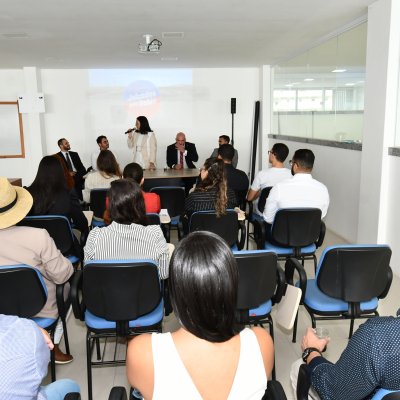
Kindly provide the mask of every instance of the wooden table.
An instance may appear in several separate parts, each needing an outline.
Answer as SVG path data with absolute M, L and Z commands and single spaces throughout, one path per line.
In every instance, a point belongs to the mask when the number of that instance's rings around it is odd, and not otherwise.
M 169 169 L 163 170 L 164 169 L 150 170 L 144 170 L 144 176 L 145 180 L 148 179 L 174 179 L 191 178 L 199 176 L 199 171 L 197 168 L 189 169 L 184 169 L 177 170 L 173 169 Z

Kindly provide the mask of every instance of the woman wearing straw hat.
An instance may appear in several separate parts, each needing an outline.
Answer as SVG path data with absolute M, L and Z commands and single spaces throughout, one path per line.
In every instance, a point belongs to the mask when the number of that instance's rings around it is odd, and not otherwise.
M 9 265 L 26 264 L 39 270 L 44 279 L 48 292 L 47 303 L 36 317 L 54 318 L 58 316 L 56 301 L 56 285 L 66 282 L 73 273 L 73 267 L 69 260 L 64 257 L 56 247 L 54 242 L 46 230 L 22 226 L 16 226 L 29 212 L 33 203 L 32 195 L 25 189 L 20 187 L 12 186 L 5 177 L 0 177 L 0 265 Z M 57 327 L 54 340 L 56 363 L 62 364 L 72 362 L 73 356 L 62 353 L 58 346 L 62 335 L 62 330 Z

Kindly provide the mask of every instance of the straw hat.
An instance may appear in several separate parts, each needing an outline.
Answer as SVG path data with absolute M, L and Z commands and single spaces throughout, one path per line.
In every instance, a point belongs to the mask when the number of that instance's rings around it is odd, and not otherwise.
M 14 225 L 20 221 L 27 215 L 31 208 L 33 203 L 33 199 L 30 193 L 24 188 L 14 186 L 9 183 L 8 179 L 4 177 L 0 177 L 0 229 L 4 229 Z

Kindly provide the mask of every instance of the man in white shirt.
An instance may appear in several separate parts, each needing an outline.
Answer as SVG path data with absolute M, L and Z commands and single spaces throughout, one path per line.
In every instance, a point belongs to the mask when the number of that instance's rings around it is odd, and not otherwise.
M 294 176 L 275 185 L 272 189 L 267 199 L 265 208 L 263 213 L 263 217 L 267 224 L 272 224 L 276 213 L 279 209 L 286 208 L 295 208 L 299 207 L 318 208 L 322 210 L 322 218 L 324 218 L 327 212 L 329 204 L 329 194 L 325 185 L 318 181 L 312 178 L 311 174 L 314 163 L 315 157 L 312 151 L 308 149 L 300 149 L 295 152 L 291 162 L 291 171 Z
M 286 179 L 291 178 L 291 171 L 287 168 L 284 167 L 284 163 L 289 153 L 288 147 L 282 143 L 275 143 L 270 151 L 268 151 L 271 167 L 262 170 L 257 173 L 252 184 L 247 196 L 247 201 L 253 201 L 257 200 L 260 194 L 261 190 L 267 187 L 272 187 L 279 182 Z M 254 203 L 253 211 L 262 217 L 262 212 L 259 211 L 258 206 L 258 201 Z
M 108 150 L 109 148 L 109 142 L 106 136 L 100 135 L 96 140 L 97 143 L 99 147 L 98 151 L 93 152 L 91 156 L 91 166 L 94 172 L 95 171 L 97 170 L 97 160 L 98 156 L 102 150 Z

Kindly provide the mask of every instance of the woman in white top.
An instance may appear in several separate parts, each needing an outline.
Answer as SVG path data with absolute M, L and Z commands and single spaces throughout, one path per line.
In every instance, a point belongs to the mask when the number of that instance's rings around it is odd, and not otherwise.
M 139 116 L 136 120 L 136 128 L 129 130 L 127 141 L 128 147 L 133 150 L 133 161 L 141 165 L 143 169 L 156 170 L 156 161 L 157 143 L 154 132 L 150 128 L 148 120 L 145 116 Z
M 116 180 L 121 178 L 121 172 L 119 166 L 113 153 L 109 150 L 102 150 L 99 155 L 97 159 L 97 170 L 88 174 L 85 180 L 85 187 L 82 193 L 83 195 L 83 199 L 86 203 L 90 203 L 90 192 L 92 189 L 105 188 L 109 188 L 112 181 Z
M 133 339 L 129 344 L 127 356 L 127 374 L 130 385 L 139 390 L 144 399 L 189 399 L 194 400 L 209 399 L 218 400 L 227 399 L 231 400 L 262 399 L 267 385 L 267 377 L 272 373 L 274 349 L 272 340 L 267 331 L 259 327 L 242 329 L 236 322 L 235 316 L 238 286 L 238 271 L 235 259 L 226 243 L 217 235 L 207 232 L 194 232 L 180 242 L 171 258 L 169 276 L 169 286 L 171 301 L 175 314 L 181 325 L 180 329 L 173 333 L 153 334 L 143 334 Z

